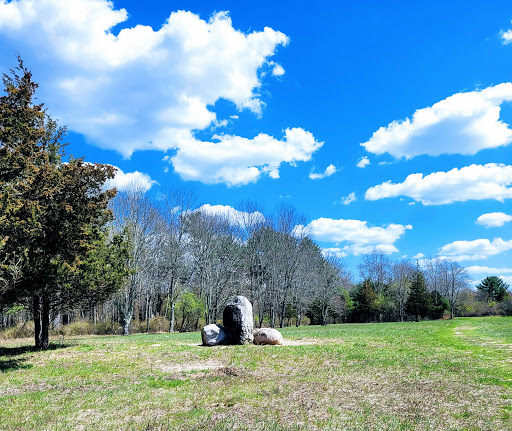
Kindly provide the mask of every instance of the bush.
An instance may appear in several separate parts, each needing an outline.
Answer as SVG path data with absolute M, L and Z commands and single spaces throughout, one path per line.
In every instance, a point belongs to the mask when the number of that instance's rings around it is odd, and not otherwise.
M 99 335 L 120 335 L 122 332 L 122 328 L 120 324 L 116 323 L 110 323 L 106 322 L 104 323 L 100 323 L 95 325 L 94 328 L 94 334 Z
M 0 332 L 0 339 L 5 340 L 21 338 L 29 338 L 34 337 L 34 324 L 31 320 L 26 322 L 20 323 L 12 327 L 5 329 Z
M 500 303 L 499 302 L 498 308 L 500 312 L 500 314 L 507 316 L 512 316 L 512 296 L 508 296 L 507 298 Z
M 167 318 L 160 316 L 155 316 L 150 321 L 150 330 L 149 328 L 150 333 L 154 333 L 169 332 L 169 321 Z M 137 320 L 132 322 L 131 328 L 133 333 L 146 333 L 146 320 Z
M 51 330 L 51 335 L 73 336 L 82 335 L 89 335 L 94 334 L 94 326 L 92 322 L 87 320 L 79 320 L 66 325 L 61 327 L 52 331 Z

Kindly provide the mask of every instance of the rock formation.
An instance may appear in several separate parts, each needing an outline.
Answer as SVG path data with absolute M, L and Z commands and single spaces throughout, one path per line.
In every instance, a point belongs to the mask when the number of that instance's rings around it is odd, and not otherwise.
M 225 344 L 227 340 L 227 335 L 225 329 L 220 325 L 214 324 L 210 324 L 202 328 L 201 334 L 203 345 L 208 346 L 213 346 L 218 345 Z
M 261 345 L 269 344 L 272 345 L 282 345 L 284 340 L 282 334 L 278 330 L 271 328 L 261 328 L 253 331 L 254 340 L 254 344 Z
M 225 308 L 223 314 L 223 322 L 228 338 L 227 344 L 241 345 L 253 341 L 253 319 L 252 306 L 248 299 L 243 296 L 236 296 Z

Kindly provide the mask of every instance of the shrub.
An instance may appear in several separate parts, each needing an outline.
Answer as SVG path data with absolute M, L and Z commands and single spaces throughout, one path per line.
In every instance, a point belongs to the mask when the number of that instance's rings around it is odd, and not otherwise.
M 66 325 L 65 325 L 58 329 L 52 330 L 52 335 L 74 336 L 79 335 L 89 335 L 94 333 L 94 326 L 92 322 L 87 320 L 79 320 Z
M 94 329 L 94 334 L 99 335 L 119 335 L 122 333 L 122 329 L 121 325 L 117 323 L 112 323 L 107 322 L 103 323 L 95 324 Z
M 29 338 L 34 337 L 34 324 L 31 320 L 26 322 L 20 323 L 12 327 L 5 329 L 0 332 L 0 339 L 4 340 L 22 338 Z

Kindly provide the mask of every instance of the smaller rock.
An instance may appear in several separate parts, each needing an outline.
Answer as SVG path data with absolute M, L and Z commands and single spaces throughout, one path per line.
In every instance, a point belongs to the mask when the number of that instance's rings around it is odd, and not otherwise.
M 214 324 L 210 324 L 202 328 L 201 334 L 203 345 L 208 346 L 214 346 L 224 344 L 227 340 L 227 335 L 224 329 L 221 325 Z
M 267 344 L 272 345 L 282 345 L 284 341 L 282 334 L 278 330 L 271 328 L 261 328 L 253 331 L 254 340 L 254 344 L 259 345 L 263 345 Z

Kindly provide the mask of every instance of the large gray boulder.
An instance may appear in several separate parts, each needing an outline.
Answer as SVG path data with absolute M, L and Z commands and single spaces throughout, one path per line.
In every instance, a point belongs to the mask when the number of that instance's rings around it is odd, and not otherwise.
M 254 330 L 253 334 L 254 338 L 254 344 L 259 345 L 282 345 L 284 341 L 282 334 L 278 330 L 271 328 L 262 328 L 260 329 Z
M 246 297 L 242 296 L 236 296 L 225 308 L 223 314 L 223 322 L 228 338 L 228 344 L 240 345 L 253 342 L 253 320 L 252 305 Z
M 214 346 L 218 345 L 225 344 L 227 340 L 227 335 L 225 329 L 220 325 L 214 324 L 210 324 L 202 328 L 201 334 L 203 345 L 208 346 Z

